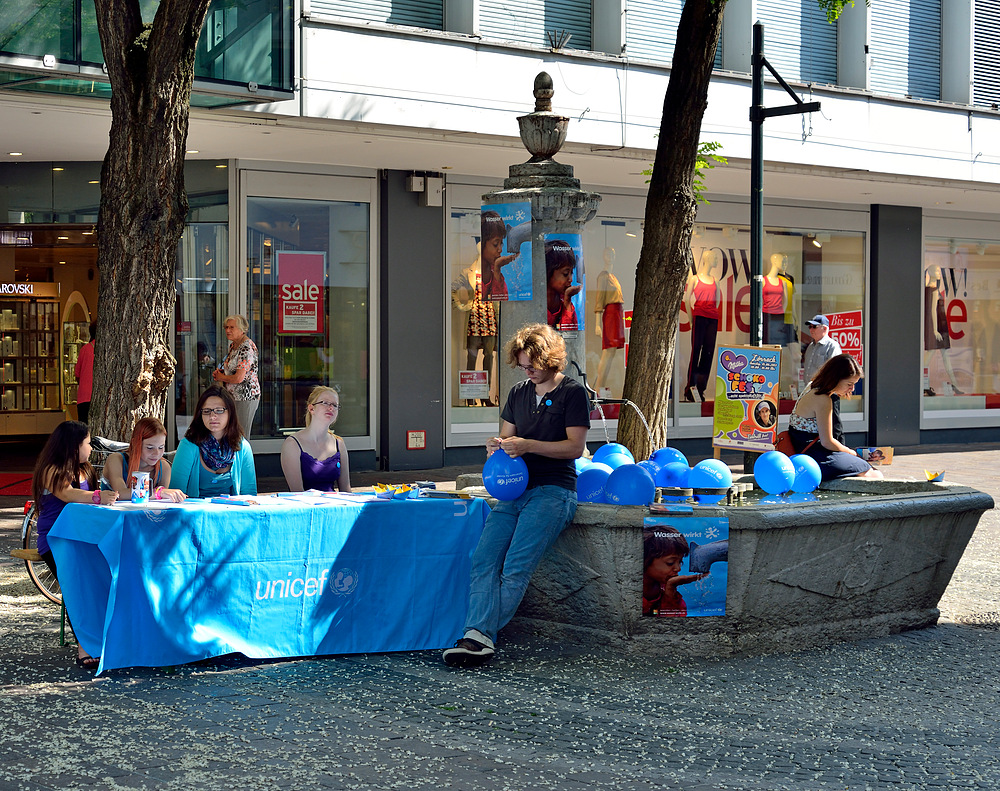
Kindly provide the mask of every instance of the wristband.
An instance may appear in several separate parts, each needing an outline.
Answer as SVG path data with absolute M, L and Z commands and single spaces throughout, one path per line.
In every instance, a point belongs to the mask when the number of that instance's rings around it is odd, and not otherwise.
M 155 489 L 154 494 L 155 499 L 159 500 L 162 499 L 161 496 L 161 491 L 162 493 L 164 487 L 160 486 Z
M 101 492 L 98 490 L 94 490 L 92 497 L 92 502 L 95 504 L 101 504 Z

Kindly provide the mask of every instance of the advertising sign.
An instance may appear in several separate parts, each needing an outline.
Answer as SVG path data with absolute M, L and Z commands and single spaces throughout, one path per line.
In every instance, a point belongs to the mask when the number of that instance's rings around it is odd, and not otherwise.
M 862 311 L 857 310 L 847 312 L 827 314 L 830 324 L 829 337 L 840 345 L 842 352 L 849 354 L 856 359 L 859 366 L 863 366 L 863 351 L 862 342 L 863 334 Z
M 326 252 L 277 251 L 275 255 L 278 281 L 278 334 L 324 334 L 324 313 Z
M 781 346 L 754 346 L 719 346 L 716 361 L 717 386 L 714 405 L 713 446 L 765 451 L 773 450 L 777 432 L 778 392 Z
M 489 399 L 489 388 L 487 372 L 485 371 L 472 370 L 474 371 L 459 371 L 459 398 L 464 400 L 475 399 Z
M 496 301 L 530 301 L 532 297 L 531 206 L 530 201 L 516 203 L 486 204 L 481 207 L 481 252 L 482 282 L 484 298 Z
M 727 517 L 697 517 L 679 513 L 675 515 L 645 517 L 643 528 L 644 555 L 642 589 L 642 615 L 653 617 L 721 616 L 726 614 L 726 598 L 728 579 L 728 543 L 729 525 Z
M 546 269 L 547 323 L 561 333 L 575 333 L 579 331 L 585 318 L 584 267 L 581 235 L 565 233 L 544 234 Z

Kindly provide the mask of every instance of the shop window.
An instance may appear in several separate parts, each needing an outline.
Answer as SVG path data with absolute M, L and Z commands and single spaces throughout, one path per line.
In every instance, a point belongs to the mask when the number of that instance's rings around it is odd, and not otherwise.
M 341 410 L 335 429 L 342 436 L 361 436 L 369 433 L 369 361 L 370 211 L 368 203 L 271 198 L 247 198 L 247 265 L 250 282 L 250 336 L 258 346 L 262 393 L 253 436 L 280 437 L 303 426 L 306 400 L 313 386 L 330 386 L 340 391 Z
M 958 241 L 950 239 L 927 239 L 923 276 L 923 370 L 922 387 L 924 412 L 940 414 L 957 410 L 1000 409 L 1000 243 L 984 241 Z
M 484 298 L 481 280 L 480 240 L 481 229 L 479 208 L 452 211 L 449 225 L 451 258 L 449 270 L 450 296 L 450 358 L 452 362 L 450 380 L 452 430 L 460 434 L 495 430 L 499 420 L 498 393 L 498 366 L 502 364 L 502 349 L 498 348 L 499 304 Z
M 806 384 L 801 353 L 811 340 L 805 323 L 818 313 L 828 316 L 831 335 L 864 366 L 864 239 L 861 233 L 811 231 L 800 229 L 767 229 L 764 242 L 763 344 L 781 346 L 780 412 L 787 415 Z M 750 343 L 750 240 L 748 227 L 696 225 L 692 241 L 692 268 L 680 316 L 675 373 L 679 418 L 707 418 L 712 416 L 715 386 L 714 362 L 717 346 Z M 843 413 L 863 411 L 860 398 L 841 404 Z M 714 316 L 711 308 L 713 294 L 717 308 Z

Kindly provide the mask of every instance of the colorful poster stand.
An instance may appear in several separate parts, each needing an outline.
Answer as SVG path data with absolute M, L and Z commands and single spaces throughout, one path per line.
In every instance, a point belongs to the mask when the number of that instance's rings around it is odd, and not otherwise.
M 584 260 L 581 235 L 573 233 L 552 233 L 543 235 L 545 249 L 546 271 L 547 323 L 561 333 L 577 333 L 585 320 Z
M 649 516 L 644 518 L 643 535 L 644 550 L 642 607 L 644 616 L 653 617 L 725 616 L 728 573 L 729 522 L 727 517 L 695 517 L 682 512 L 665 516 Z
M 532 297 L 531 208 L 530 201 L 516 203 L 484 204 L 481 208 L 481 260 L 484 298 L 494 301 L 530 301 Z
M 763 346 L 759 347 L 731 345 L 718 347 L 716 361 L 717 384 L 714 405 L 713 446 L 766 452 L 774 449 L 776 439 L 779 397 L 780 346 Z

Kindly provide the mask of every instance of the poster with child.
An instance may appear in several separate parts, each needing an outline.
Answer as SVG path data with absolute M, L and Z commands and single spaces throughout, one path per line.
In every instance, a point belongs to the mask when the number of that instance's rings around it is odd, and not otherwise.
M 652 617 L 725 616 L 728 578 L 728 517 L 697 517 L 678 514 L 667 516 L 649 516 L 644 519 L 643 538 L 644 555 L 642 589 L 642 615 Z
M 530 201 L 501 204 L 486 204 L 481 207 L 481 258 L 482 286 L 484 298 L 494 301 L 530 301 L 532 297 L 531 208 Z
M 563 233 L 553 233 L 543 235 L 545 250 L 547 297 L 547 323 L 561 333 L 578 332 L 581 328 L 581 317 L 585 316 L 584 307 L 584 276 L 582 243 L 581 234 Z

